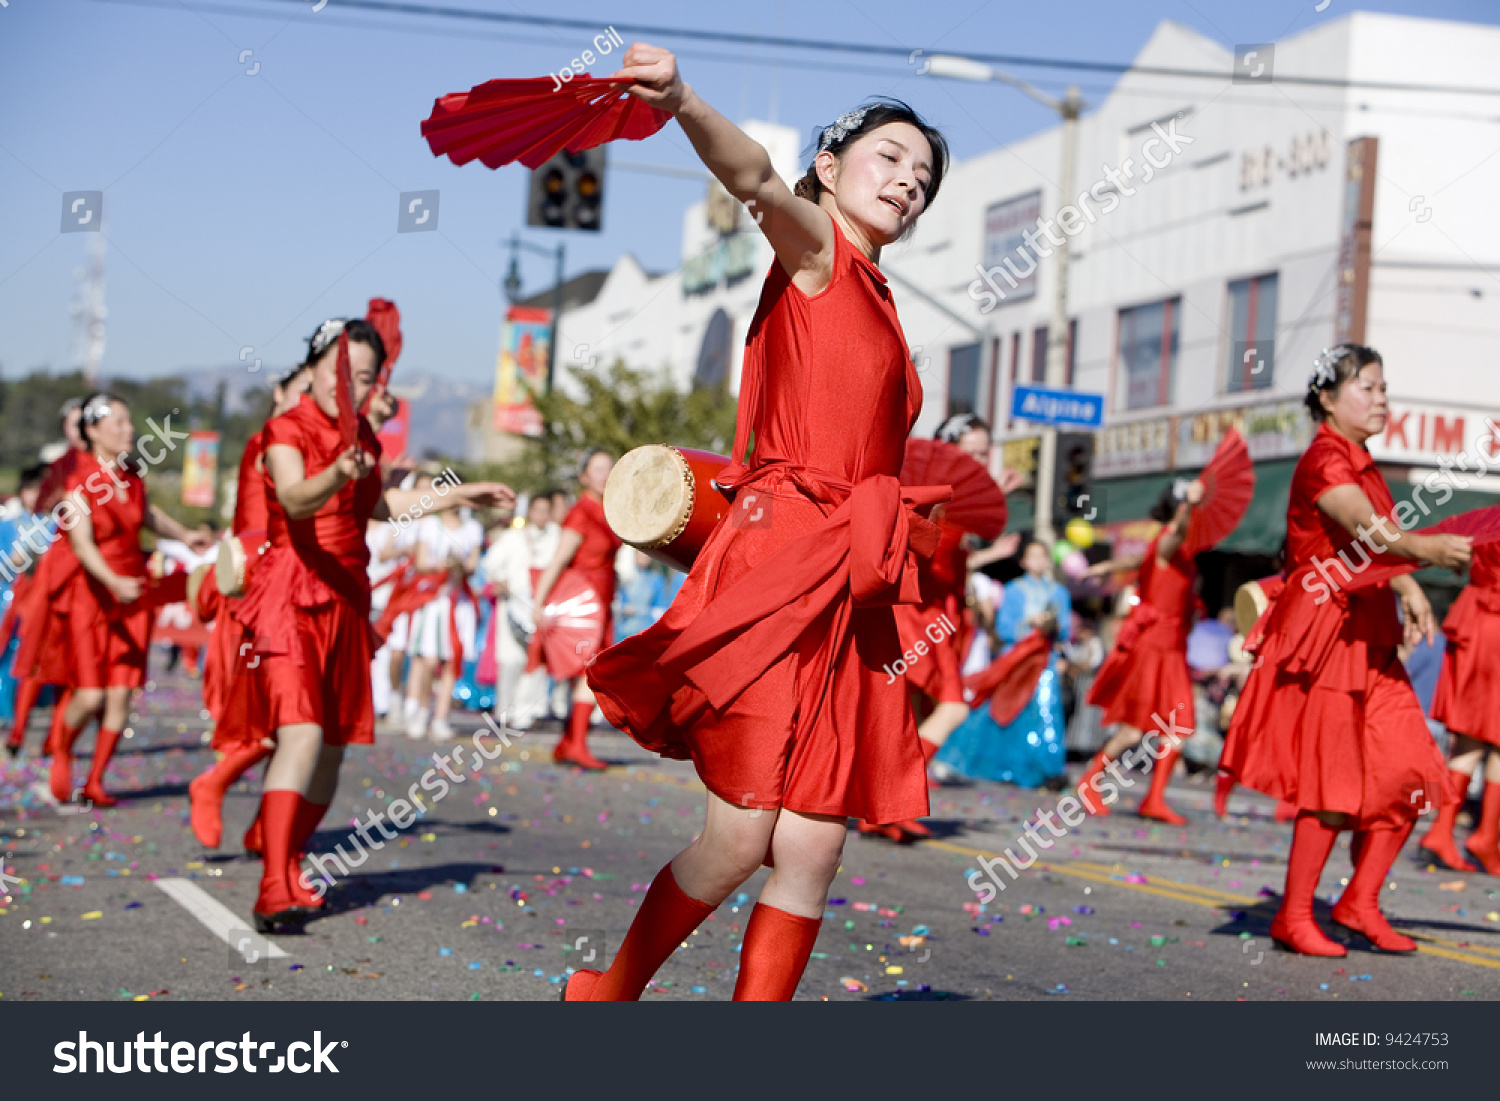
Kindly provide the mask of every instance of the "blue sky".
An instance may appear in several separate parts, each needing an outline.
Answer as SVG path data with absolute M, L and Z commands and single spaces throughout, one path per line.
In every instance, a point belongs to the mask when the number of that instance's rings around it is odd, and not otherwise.
M 395 299 L 405 316 L 404 366 L 483 383 L 493 371 L 508 254 L 498 243 L 522 226 L 526 171 L 457 166 L 433 158 L 418 131 L 436 96 L 498 77 L 539 76 L 563 66 L 589 44 L 585 31 L 460 22 L 313 7 L 313 0 L 10 0 L 0 15 L 0 186 L 0 372 L 9 378 L 41 366 L 65 371 L 75 364 L 70 305 L 92 235 L 59 233 L 63 192 L 104 191 L 109 321 L 104 373 L 138 376 L 234 364 L 246 345 L 269 366 L 293 363 L 323 317 L 360 312 L 374 294 Z M 746 5 L 448 0 L 454 6 L 632 23 L 918 47 L 1128 62 L 1163 18 L 1178 21 L 1222 43 L 1271 41 L 1357 9 L 1335 0 L 1320 14 L 1313 0 L 1018 3 L 769 2 Z M 782 52 L 664 38 L 658 43 L 677 50 L 685 79 L 730 118 L 773 117 L 807 135 L 872 93 L 904 97 L 943 128 L 960 160 L 1050 125 L 1050 114 L 1011 89 L 919 78 L 900 58 Z M 703 194 L 698 181 L 612 171 L 607 185 L 603 234 L 566 233 L 568 275 L 609 264 L 628 251 L 650 270 L 671 270 L 678 262 L 682 208 Z M 1362 2 L 1358 8 L 1472 22 L 1500 22 L 1492 2 Z M 682 132 L 671 124 L 652 139 L 611 150 L 622 160 L 696 167 Z M 440 188 L 439 233 L 395 233 L 399 192 Z M 528 294 L 548 285 L 552 262 L 527 257 L 522 268 Z M 1085 99 L 1101 100 L 1110 78 L 1081 75 Z M 1066 82 L 1057 72 L 1017 71 L 1049 91 Z M 525 229 L 527 239 L 551 248 L 557 232 Z

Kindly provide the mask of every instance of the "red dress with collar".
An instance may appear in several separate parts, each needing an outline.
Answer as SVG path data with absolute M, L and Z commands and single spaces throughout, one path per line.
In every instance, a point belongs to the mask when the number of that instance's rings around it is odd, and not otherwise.
M 143 687 L 145 680 L 150 631 L 155 612 L 142 599 L 123 605 L 75 559 L 75 566 L 55 599 L 68 624 L 69 661 L 67 682 L 72 688 Z M 88 505 L 94 543 L 109 570 L 122 577 L 146 578 L 146 557 L 139 543 L 147 506 L 145 486 L 140 477 L 122 466 L 108 470 L 93 454 L 81 453 L 66 483 L 67 492 Z
M 378 465 L 363 480 L 346 484 L 311 517 L 290 521 L 279 503 L 269 469 L 260 476 L 268 513 L 268 538 L 272 544 L 252 577 L 248 592 L 231 612 L 253 641 L 249 685 L 263 685 L 265 707 L 242 709 L 226 699 L 224 742 L 249 742 L 286 725 L 308 723 L 321 726 L 325 745 L 373 743 L 374 717 L 369 670 L 373 652 L 369 618 L 368 549 L 364 533 L 383 491 Z M 264 451 L 278 445 L 294 447 L 303 457 L 305 475 L 311 477 L 332 465 L 344 448 L 336 421 L 322 412 L 308 393 L 295 408 L 267 423 L 262 435 Z M 378 458 L 381 448 L 366 420 L 360 419 L 360 446 Z
M 1086 701 L 1103 709 L 1104 724 L 1124 724 L 1147 733 L 1163 729 L 1155 717 L 1184 729 L 1195 726 L 1195 708 L 1191 677 L 1186 658 L 1187 641 L 1197 601 L 1193 586 L 1197 574 L 1191 528 L 1174 555 L 1163 564 L 1157 556 L 1162 534 L 1153 539 L 1141 567 L 1138 589 L 1140 600 L 1121 627 L 1115 646 L 1097 672 Z
M 222 719 L 230 678 L 236 674 L 235 660 L 244 635 L 237 621 L 224 612 L 238 603 L 238 598 L 220 596 L 213 575 L 204 580 L 198 604 L 200 618 L 213 620 L 212 637 L 204 663 L 203 686 L 204 706 L 216 720 Z M 248 439 L 239 464 L 236 500 L 231 532 L 236 535 L 265 531 L 268 524 L 268 509 L 264 477 L 260 462 L 264 447 L 264 429 Z M 214 749 L 225 748 L 216 727 Z M 240 706 L 251 706 L 250 700 L 241 699 Z
M 1432 704 L 1432 717 L 1452 730 L 1500 747 L 1500 542 L 1474 546 L 1468 583 L 1451 608 L 1443 624 L 1447 642 L 1440 676 Z
M 779 263 L 773 264 L 747 338 L 733 462 L 715 480 L 754 508 L 735 508 L 710 536 L 670 608 L 653 627 L 604 651 L 588 669 L 588 680 L 608 720 L 663 757 L 693 760 L 706 786 L 722 799 L 742 806 L 861 817 L 876 824 L 918 818 L 929 810 L 924 766 L 903 678 L 886 672 L 902 656 L 891 604 L 919 599 L 916 554 L 932 555 L 939 530 L 912 510 L 951 496 L 947 487 L 902 487 L 899 482 L 906 438 L 921 408 L 921 390 L 884 276 L 835 227 L 835 257 L 829 286 L 812 297 L 797 289 Z
M 1371 553 L 1315 504 L 1326 491 L 1346 483 L 1360 487 L 1380 515 L 1389 517 L 1395 506 L 1388 487 L 1369 452 L 1324 423 L 1294 472 L 1287 518 L 1287 583 L 1265 618 L 1264 637 L 1227 734 L 1220 767 L 1245 786 L 1288 801 L 1300 810 L 1338 812 L 1353 816 L 1352 829 L 1401 826 L 1444 798 L 1446 767 L 1396 651 L 1403 638 L 1395 595 L 1386 583 L 1346 592 L 1340 585 L 1360 571 Z

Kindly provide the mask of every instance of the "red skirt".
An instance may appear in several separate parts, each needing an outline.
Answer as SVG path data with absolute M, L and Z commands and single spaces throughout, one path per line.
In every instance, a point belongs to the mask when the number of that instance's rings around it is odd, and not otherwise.
M 1500 747 L 1500 591 L 1470 586 L 1463 590 L 1453 605 L 1444 623 L 1447 646 L 1438 683 L 1432 703 L 1432 718 L 1443 723 L 1451 730 Z
M 237 749 L 260 745 L 266 738 L 274 738 L 276 727 L 272 724 L 269 688 L 266 676 L 266 656 L 255 649 L 253 633 L 235 618 L 233 608 L 226 602 L 224 609 L 216 619 L 208 662 L 218 664 L 216 697 L 218 712 L 213 712 L 208 700 L 209 675 L 205 670 L 205 703 L 214 715 L 216 723 L 211 745 L 213 749 L 227 753 Z
M 151 628 L 156 611 L 139 600 L 130 605 L 119 605 L 98 582 L 80 573 L 70 583 L 61 600 L 66 609 L 67 641 L 71 651 L 65 683 L 74 689 L 141 688 L 145 683 Z
M 65 587 L 55 599 L 51 593 L 57 569 L 49 569 L 48 564 L 64 561 L 53 547 L 43 559 L 25 594 L 15 602 L 14 609 L 20 641 L 12 665 L 13 675 L 18 679 L 32 678 L 46 684 L 63 684 L 68 682 L 71 662 L 69 627 L 64 611 Z
M 646 748 L 673 759 L 692 759 L 706 787 L 724 800 L 740 806 L 862 818 L 877 824 L 917 818 L 929 812 L 925 769 L 903 678 L 888 671 L 902 656 L 890 603 L 919 596 L 914 552 L 930 555 L 937 542 L 937 527 L 910 511 L 911 502 L 930 503 L 940 492 L 901 487 L 894 477 L 874 477 L 851 487 L 802 468 L 779 465 L 763 469 L 744 483 L 771 497 L 770 527 L 721 523 L 711 534 L 668 612 L 654 626 L 604 651 L 588 669 L 588 680 L 607 719 Z
M 1175 722 L 1179 728 L 1195 726 L 1195 703 L 1180 618 L 1163 616 L 1154 606 L 1143 602 L 1134 608 L 1120 630 L 1115 647 L 1099 667 L 1086 701 L 1104 710 L 1102 721 L 1107 725 L 1122 724 L 1144 732 L 1158 730 L 1157 717 L 1164 723 Z
M 910 653 L 916 660 L 908 663 L 905 675 L 908 684 L 938 703 L 964 703 L 958 628 L 962 614 L 955 599 L 945 598 L 942 602 L 918 605 L 896 605 L 893 610 L 904 655 Z M 925 653 L 917 649 L 919 643 Z
M 1396 651 L 1396 639 L 1368 630 L 1377 619 L 1368 608 L 1350 610 L 1350 604 L 1394 599 L 1388 590 L 1337 596 L 1319 605 L 1293 577 L 1269 614 L 1264 643 L 1240 698 L 1219 765 L 1240 784 L 1293 804 L 1300 810 L 1350 814 L 1355 829 L 1399 827 L 1445 800 L 1446 766 Z

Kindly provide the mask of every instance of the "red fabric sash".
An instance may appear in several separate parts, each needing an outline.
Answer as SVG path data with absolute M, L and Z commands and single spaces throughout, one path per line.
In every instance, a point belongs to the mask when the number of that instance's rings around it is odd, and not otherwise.
M 1034 695 L 1042 674 L 1051 662 L 1053 636 L 1034 630 L 1007 653 L 998 658 L 983 670 L 964 679 L 964 687 L 974 692 L 976 706 L 988 698 L 992 717 L 1001 726 L 1007 725 L 1015 719 Z

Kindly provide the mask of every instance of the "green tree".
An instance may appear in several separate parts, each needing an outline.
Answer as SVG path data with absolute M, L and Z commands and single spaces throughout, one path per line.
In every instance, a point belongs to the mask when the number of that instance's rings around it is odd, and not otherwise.
M 618 361 L 606 373 L 579 366 L 567 368 L 584 397 L 576 399 L 556 387 L 549 393 L 531 395 L 543 421 L 543 435 L 528 442 L 521 458 L 487 473 L 522 491 L 534 492 L 552 485 L 572 485 L 582 456 L 591 448 L 604 448 L 617 458 L 637 446 L 664 443 L 727 454 L 733 445 L 737 402 L 724 385 L 680 390 L 666 374 L 633 369 Z

